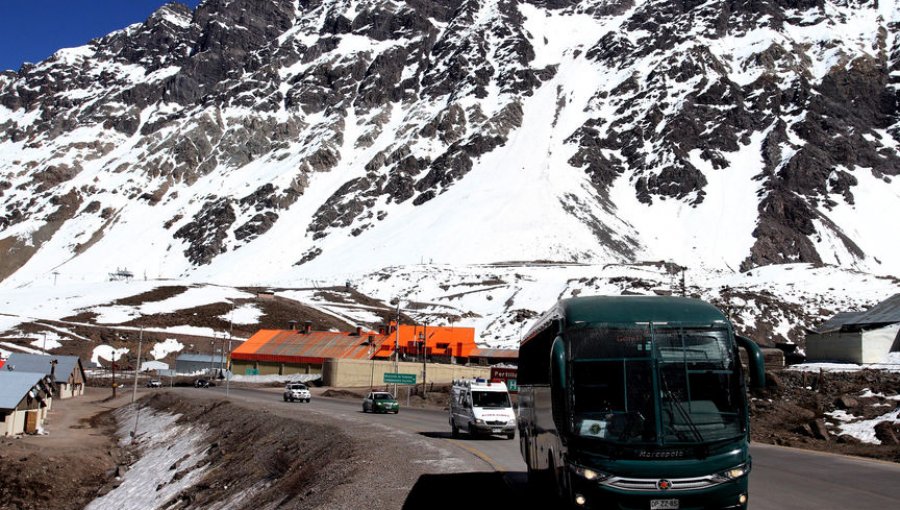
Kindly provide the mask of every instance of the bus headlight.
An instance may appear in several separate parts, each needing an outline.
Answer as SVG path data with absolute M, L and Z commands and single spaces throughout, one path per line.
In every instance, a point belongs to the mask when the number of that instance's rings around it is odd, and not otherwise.
M 589 481 L 604 481 L 612 476 L 609 474 L 595 469 L 589 468 L 575 464 L 570 464 L 571 469 L 579 476 Z
M 737 479 L 747 474 L 750 470 L 749 464 L 742 464 L 730 469 L 713 475 L 713 480 L 717 482 L 721 483 Z

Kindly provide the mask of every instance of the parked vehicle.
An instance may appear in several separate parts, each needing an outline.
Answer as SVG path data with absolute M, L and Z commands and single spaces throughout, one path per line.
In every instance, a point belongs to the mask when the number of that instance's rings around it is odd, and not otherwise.
M 311 394 L 307 386 L 301 383 L 287 383 L 283 395 L 284 401 L 288 402 L 299 401 L 309 403 L 311 399 Z
M 508 439 L 515 438 L 516 422 L 516 416 L 510 398 L 506 384 L 502 382 L 490 382 L 484 379 L 462 379 L 453 382 L 450 396 L 449 419 L 452 435 L 457 438 L 461 429 L 472 435 L 503 435 Z
M 581 508 L 708 509 L 747 509 L 750 463 L 747 389 L 738 347 L 748 350 L 751 385 L 762 386 L 765 378 L 762 352 L 751 340 L 735 335 L 732 325 L 721 311 L 701 300 L 663 296 L 599 296 L 565 299 L 541 316 L 520 343 L 518 376 L 520 448 L 530 484 L 547 488 L 564 499 L 563 503 Z
M 160 380 L 156 379 L 152 379 L 147 382 L 146 387 L 151 388 L 158 388 L 162 386 L 162 384 Z
M 363 413 L 364 412 L 386 413 L 391 412 L 395 414 L 399 413 L 399 404 L 392 394 L 387 392 L 379 392 L 371 392 L 364 398 L 362 406 Z
M 210 382 L 206 379 L 196 379 L 194 385 L 195 388 L 209 388 L 210 386 Z

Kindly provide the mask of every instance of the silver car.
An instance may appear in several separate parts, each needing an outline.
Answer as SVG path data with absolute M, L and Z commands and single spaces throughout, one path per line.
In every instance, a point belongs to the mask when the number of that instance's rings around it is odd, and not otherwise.
M 288 383 L 285 387 L 283 398 L 286 402 L 300 401 L 309 403 L 311 399 L 311 395 L 307 385 L 300 383 Z

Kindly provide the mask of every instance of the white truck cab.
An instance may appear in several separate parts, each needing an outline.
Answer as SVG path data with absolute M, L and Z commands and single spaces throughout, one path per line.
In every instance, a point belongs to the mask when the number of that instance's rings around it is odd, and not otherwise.
M 455 438 L 461 429 L 472 435 L 505 435 L 507 439 L 515 438 L 516 422 L 516 416 L 510 398 L 506 384 L 502 382 L 491 382 L 479 378 L 457 380 L 453 382 L 450 398 L 450 414 L 449 421 L 452 433 Z

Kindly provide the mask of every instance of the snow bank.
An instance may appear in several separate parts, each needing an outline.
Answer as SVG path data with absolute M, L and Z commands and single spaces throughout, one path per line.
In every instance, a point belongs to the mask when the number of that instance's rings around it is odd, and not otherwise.
M 887 355 L 883 361 L 879 363 L 867 364 L 839 363 L 808 363 L 795 365 L 788 368 L 788 370 L 811 372 L 827 371 L 834 372 L 849 372 L 858 371 L 866 369 L 887 371 L 892 372 L 900 372 L 900 352 L 892 352 Z
M 118 411 L 120 445 L 136 445 L 141 453 L 140 459 L 129 467 L 119 486 L 88 505 L 85 510 L 146 510 L 166 507 L 167 502 L 181 491 L 191 486 L 204 474 L 206 466 L 197 465 L 203 460 L 202 453 L 206 446 L 203 440 L 206 431 L 204 427 L 180 425 L 176 422 L 180 415 L 173 415 L 131 405 Z M 131 436 L 136 429 L 136 435 Z
M 277 382 L 308 382 L 321 379 L 321 375 L 317 374 L 293 374 L 291 375 L 233 375 L 231 379 L 232 382 L 250 383 L 261 384 Z
M 850 435 L 865 443 L 874 444 L 881 444 L 881 441 L 876 437 L 874 427 L 881 422 L 888 421 L 896 424 L 900 424 L 900 408 L 894 411 L 870 420 L 859 420 L 858 422 L 856 417 L 842 410 L 838 410 L 830 413 L 824 413 L 839 422 L 837 427 L 839 435 L 846 434 Z

